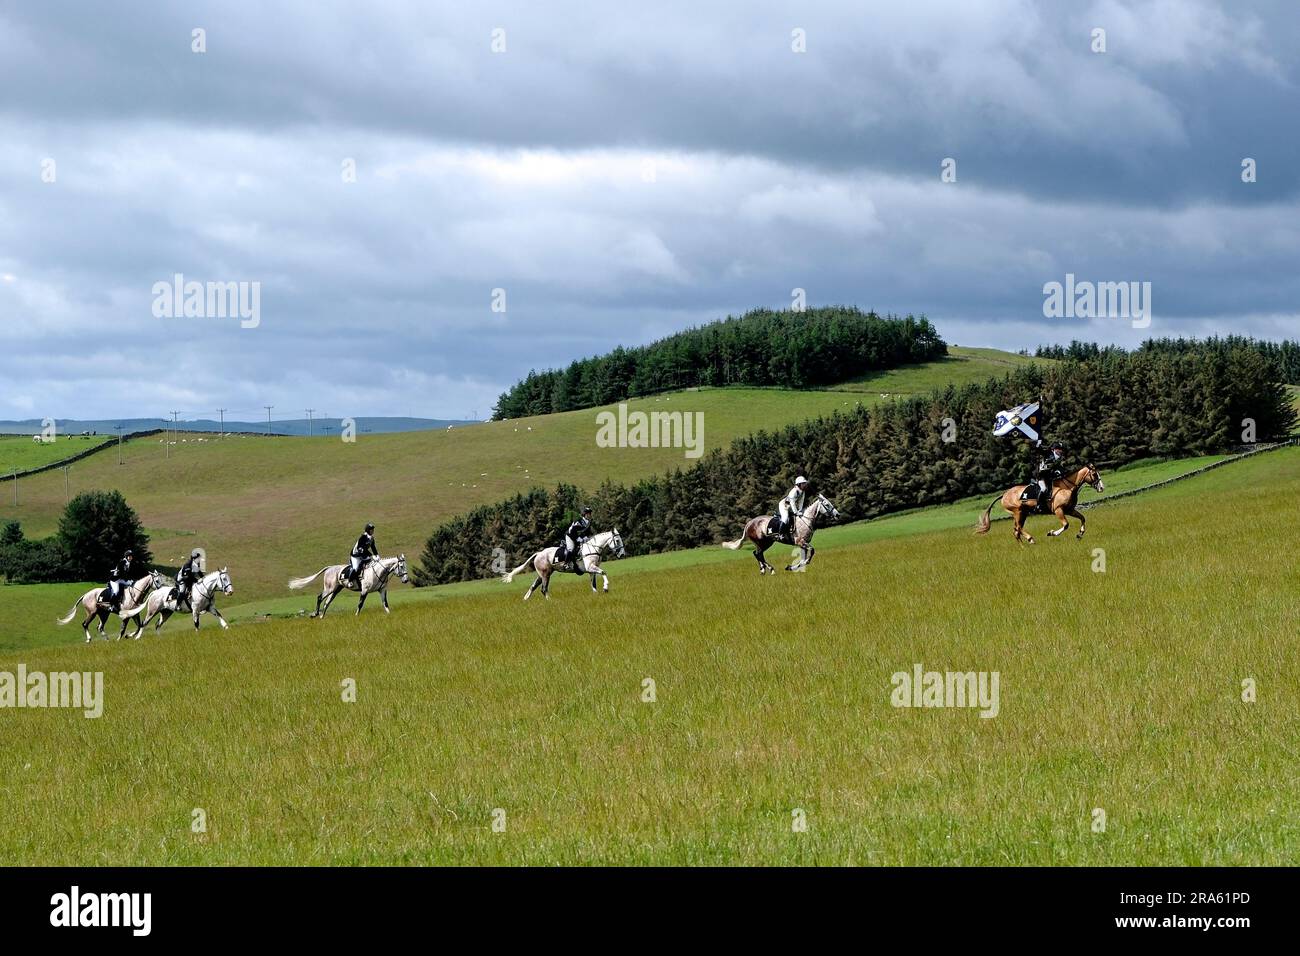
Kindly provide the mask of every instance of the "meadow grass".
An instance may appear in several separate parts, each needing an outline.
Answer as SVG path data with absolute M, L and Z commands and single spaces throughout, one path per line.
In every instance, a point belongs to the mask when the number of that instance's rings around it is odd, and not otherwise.
M 109 440 L 112 436 L 57 435 L 54 442 L 34 442 L 31 435 L 25 434 L 18 435 L 0 434 L 0 477 L 47 465 L 82 453 Z M 8 495 L 12 505 L 12 488 L 8 482 L 0 483 L 0 499 Z
M 537 487 L 567 482 L 591 491 L 605 479 L 626 482 L 692 464 L 680 448 L 596 448 L 598 408 L 438 431 L 358 435 L 354 444 L 337 437 L 291 438 L 183 434 L 180 442 L 167 446 L 160 435 L 124 444 L 121 467 L 112 449 L 70 466 L 67 494 L 62 471 L 22 479 L 16 508 L 7 485 L 0 486 L 0 523 L 17 518 L 30 538 L 52 534 L 70 492 L 119 489 L 142 517 L 157 564 L 174 569 L 197 547 L 205 548 L 210 564 L 238 567 L 240 595 L 255 598 L 282 594 L 285 580 L 343 560 L 365 521 L 374 521 L 382 550 L 417 557 L 432 530 L 447 518 Z M 631 410 L 702 412 L 705 450 L 727 445 L 736 437 L 879 401 L 879 393 L 730 388 L 692 390 L 628 401 Z M 916 367 L 898 375 L 931 385 L 944 379 L 953 367 L 981 369 L 982 378 L 1001 373 L 1004 353 L 994 353 Z
M 522 602 L 504 587 L 396 609 L 392 615 L 280 621 L 131 642 L 4 653 L 0 668 L 103 670 L 105 715 L 93 721 L 74 711 L 0 710 L 7 742 L 0 750 L 0 861 L 9 864 L 641 863 L 794 864 L 1289 864 L 1300 855 L 1295 718 L 1300 682 L 1295 534 L 1278 509 L 1300 491 L 1300 450 L 1288 448 L 1090 511 L 1088 536 L 1017 546 L 999 525 L 988 538 L 949 528 L 826 547 L 808 573 L 761 578 L 742 554 L 729 565 L 678 567 L 618 576 L 610 595 L 559 587 L 551 601 Z M 969 709 L 892 708 L 891 675 L 919 664 L 934 670 L 999 671 L 1001 712 L 990 720 Z M 190 832 L 194 808 L 207 812 L 207 833 Z M 340 683 L 356 680 L 357 702 L 342 702 Z M 1257 682 L 1258 701 L 1241 701 L 1243 679 Z M 808 832 L 791 832 L 793 810 L 806 812 Z M 492 831 L 493 810 L 505 810 L 506 832 Z M 642 702 L 644 679 L 655 681 L 656 702 Z M 1106 811 L 1106 831 L 1092 831 L 1095 809 Z
M 72 584 L 0 587 L 0 651 L 78 642 L 82 640 L 79 612 L 76 622 L 62 627 L 52 626 L 94 582 Z M 969 528 L 993 496 L 981 495 L 947 505 L 918 509 L 873 520 L 820 528 L 814 540 L 819 554 L 830 548 L 938 530 Z M 218 607 L 229 621 L 237 622 L 269 616 L 290 617 L 314 611 L 319 586 L 291 593 L 281 581 L 279 593 L 250 600 L 245 596 L 243 564 L 230 567 L 236 594 L 219 600 Z M 757 567 L 747 547 L 741 556 L 711 543 L 702 547 L 605 562 L 607 571 L 616 578 L 648 571 L 738 562 L 749 568 Z M 1108 495 L 1140 488 L 1221 460 L 1222 456 L 1207 456 L 1198 458 L 1150 462 L 1103 474 Z M 394 607 L 474 593 L 497 593 L 503 586 L 495 579 L 413 589 L 394 581 L 389 600 Z M 346 594 L 338 598 L 329 614 L 352 614 L 356 606 L 356 595 Z M 586 587 L 584 579 L 562 574 L 553 583 L 554 588 Z M 192 622 L 186 617 L 174 617 L 163 626 L 162 633 L 192 628 Z M 780 546 L 769 553 L 770 560 L 784 564 L 790 549 Z M 367 599 L 368 614 L 382 613 L 377 595 Z M 1052 524 L 1045 518 L 1031 522 L 1031 530 L 1049 530 Z M 517 578 L 516 591 L 531 584 L 531 572 Z M 1088 487 L 1080 495 L 1084 503 L 1098 496 Z M 995 534 L 1009 534 L 1010 525 L 996 523 Z M 114 617 L 106 631 L 115 637 L 119 627 Z M 527 556 L 510 555 L 511 567 Z M 208 616 L 202 626 L 216 626 L 216 622 Z

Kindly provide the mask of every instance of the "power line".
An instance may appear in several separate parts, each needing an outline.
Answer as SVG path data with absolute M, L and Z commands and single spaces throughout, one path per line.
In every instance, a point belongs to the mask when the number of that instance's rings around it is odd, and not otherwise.
M 271 411 L 274 406 L 272 405 L 262 406 L 266 409 L 267 415 L 267 435 L 270 436 L 271 432 Z

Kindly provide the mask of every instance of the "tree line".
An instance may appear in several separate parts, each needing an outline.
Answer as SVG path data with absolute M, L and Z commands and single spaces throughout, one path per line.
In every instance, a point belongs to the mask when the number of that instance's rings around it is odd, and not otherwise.
M 26 537 L 18 521 L 10 521 L 0 528 L 0 574 L 11 584 L 48 583 L 105 580 L 126 549 L 132 549 L 138 566 L 148 568 L 153 560 L 148 548 L 149 539 L 136 513 L 118 491 L 90 491 L 76 495 L 65 507 L 55 535 L 48 538 L 32 539 Z
M 585 495 L 572 485 L 534 489 L 497 504 L 479 507 L 436 528 L 426 543 L 414 580 L 421 585 L 476 579 L 497 573 L 552 544 L 582 502 L 592 504 L 598 529 L 620 528 L 630 555 L 700 546 L 736 537 L 748 518 L 770 512 L 800 472 L 833 499 L 846 522 L 995 492 L 1028 479 L 1034 449 L 1027 441 L 991 435 L 995 414 L 1024 401 L 1043 400 L 1045 437 L 1066 443 L 1068 460 L 1111 468 L 1143 458 L 1172 458 L 1224 452 L 1252 438 L 1261 442 L 1287 437 L 1296 423 L 1276 358 L 1249 344 L 1213 342 L 1204 347 L 1103 349 L 1090 359 L 1026 365 L 1001 378 L 816 418 L 772 432 L 759 432 L 708 453 L 695 465 L 626 485 L 608 482 Z
M 756 310 L 678 333 L 640 348 L 618 348 L 606 355 L 577 360 L 562 370 L 534 371 L 499 397 L 492 416 L 498 420 L 587 408 L 664 391 L 691 387 L 737 385 L 800 388 L 831 385 L 862 374 L 932 360 L 947 354 L 947 346 L 926 318 L 882 316 L 852 307 L 826 307 L 797 311 Z
M 1276 342 L 1235 335 L 1223 337 L 1213 336 L 1206 339 L 1171 338 L 1149 339 L 1142 343 L 1138 351 L 1184 353 L 1211 350 L 1224 354 L 1243 348 L 1256 350 L 1268 360 L 1277 362 L 1281 381 L 1287 384 L 1300 385 L 1300 342 L 1288 340 Z M 1069 359 L 1080 360 L 1092 359 L 1117 350 L 1116 346 L 1103 346 L 1074 340 L 1067 346 L 1039 346 L 1035 351 L 1035 357 L 1063 360 Z

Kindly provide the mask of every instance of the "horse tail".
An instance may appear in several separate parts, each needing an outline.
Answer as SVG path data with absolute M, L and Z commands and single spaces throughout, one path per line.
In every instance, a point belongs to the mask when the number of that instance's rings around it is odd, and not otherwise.
M 533 566 L 538 553 L 535 553 L 523 563 L 506 574 L 501 579 L 503 583 L 511 583 L 514 576 Z
M 60 625 L 65 625 L 71 622 L 76 615 L 78 608 L 81 604 L 81 600 L 78 600 L 73 606 L 66 616 L 57 619 L 57 623 Z
M 304 587 L 311 583 L 330 567 L 326 566 L 311 576 L 293 579 L 288 584 L 289 589 L 299 589 Z
M 131 608 L 124 608 L 120 611 L 120 615 L 123 620 L 128 620 L 137 614 L 146 610 L 147 600 L 139 605 Z
M 738 550 L 746 540 L 749 526 L 748 523 L 742 528 L 742 535 L 733 541 L 726 541 L 722 543 L 722 547 L 731 550 Z
M 1002 496 L 1001 495 L 994 499 L 980 517 L 975 530 L 976 534 L 986 534 L 990 529 L 991 524 L 990 519 L 990 514 L 992 507 L 1000 501 Z

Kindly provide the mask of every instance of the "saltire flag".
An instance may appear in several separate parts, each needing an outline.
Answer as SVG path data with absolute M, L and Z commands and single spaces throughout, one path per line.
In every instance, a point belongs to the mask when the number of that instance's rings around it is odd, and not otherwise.
M 993 434 L 998 438 L 1009 434 L 1018 433 L 1031 441 L 1040 441 L 1042 428 L 1039 402 L 1029 402 L 998 413 L 995 419 Z

